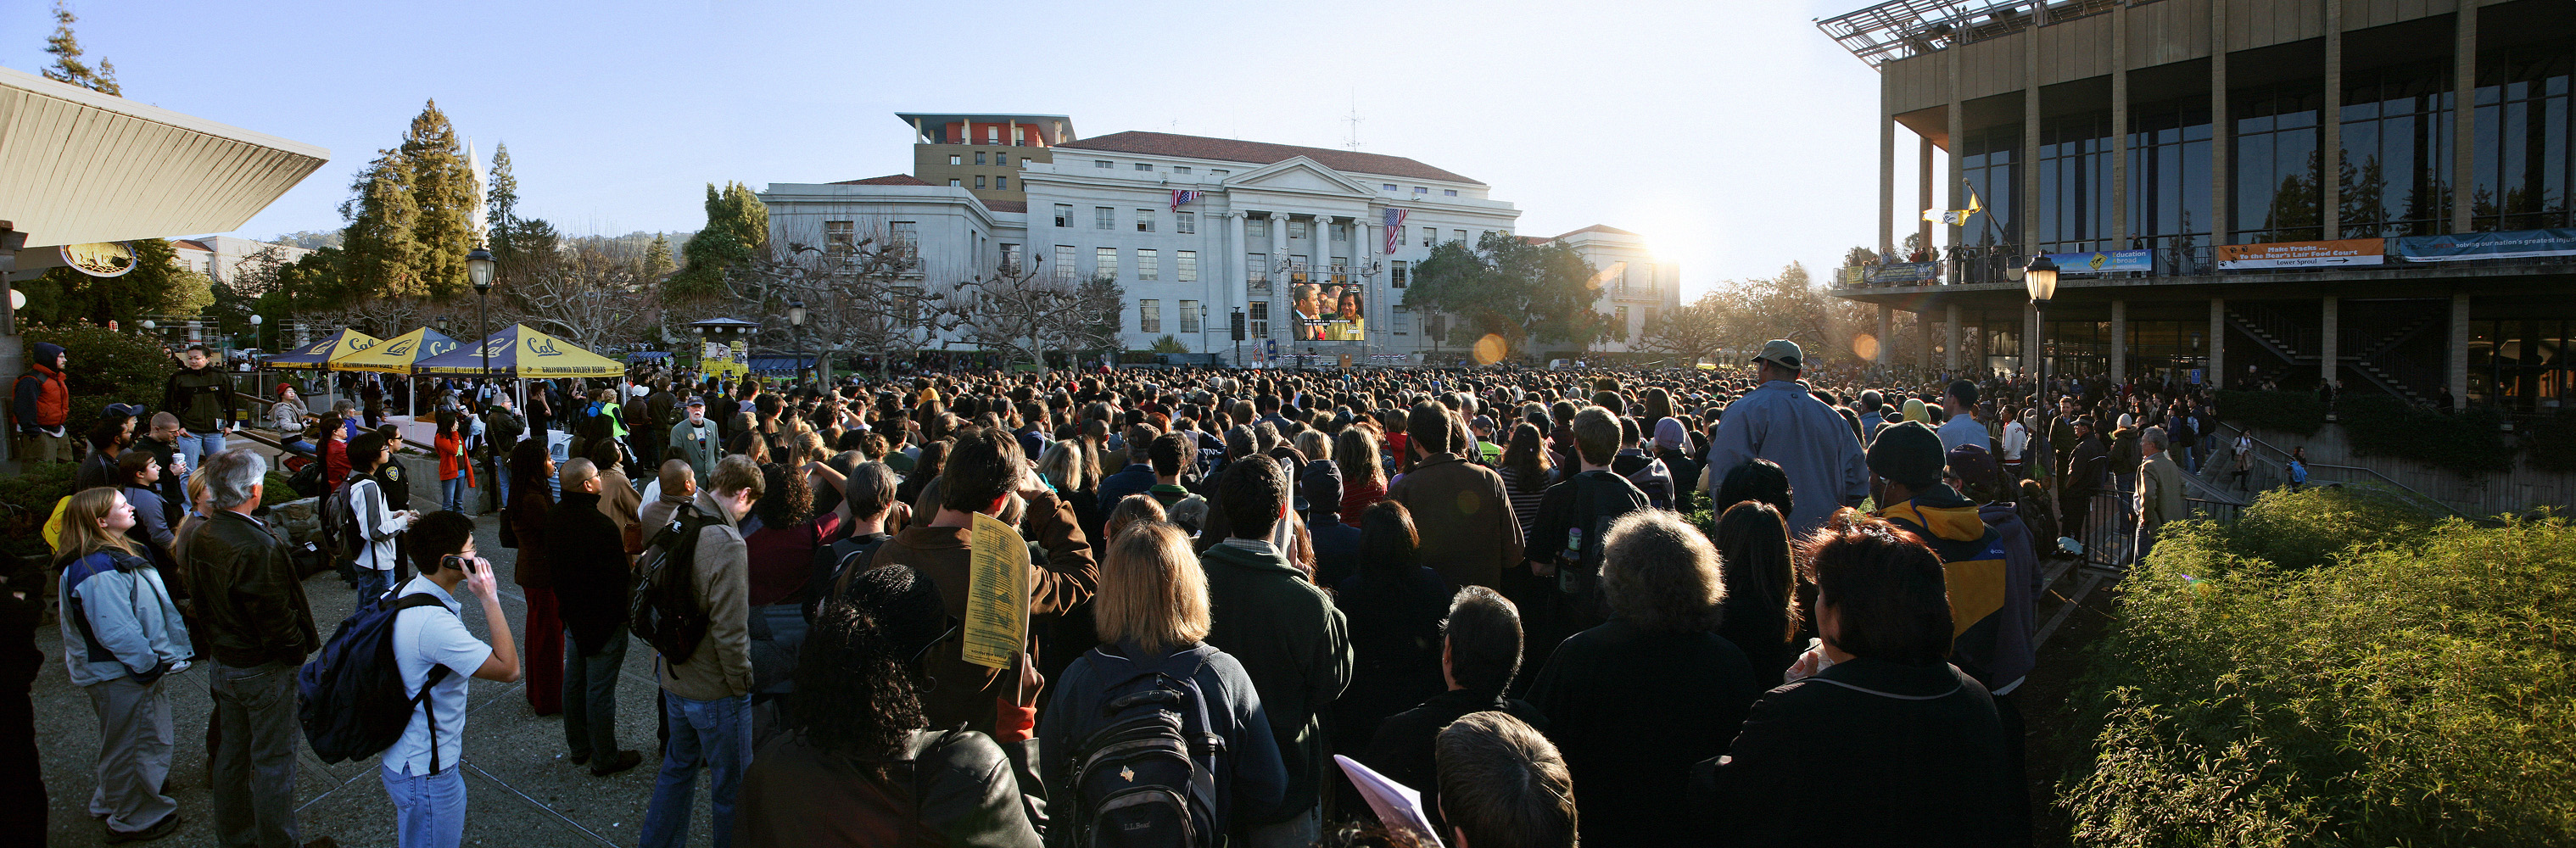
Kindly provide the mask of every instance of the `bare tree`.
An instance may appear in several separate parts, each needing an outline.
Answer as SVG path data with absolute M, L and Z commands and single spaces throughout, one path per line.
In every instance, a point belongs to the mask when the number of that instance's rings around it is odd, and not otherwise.
M 1638 343 L 1645 350 L 1672 353 L 1690 362 L 1718 358 L 1728 346 L 1728 305 L 1722 292 L 1709 292 L 1690 304 L 1664 311 L 1644 323 Z
M 1001 353 L 1005 364 L 1025 361 L 1046 370 L 1045 350 L 1073 350 L 1081 343 L 1097 337 L 1098 293 L 1087 298 L 1083 291 L 1096 286 L 1075 283 L 1053 274 L 1041 274 L 1034 263 L 1022 268 L 1000 267 L 991 277 L 979 276 L 960 283 L 948 310 L 972 340 L 988 350 Z M 1109 313 L 1115 320 L 1116 306 L 1112 303 Z
M 791 330 L 782 322 L 768 322 L 767 333 L 788 336 L 777 339 L 817 353 L 818 366 L 828 362 L 836 350 L 875 355 L 881 374 L 892 359 L 918 349 L 928 339 L 960 329 L 964 320 L 951 306 L 951 287 L 931 285 L 921 267 L 916 245 L 875 232 L 863 238 L 818 248 L 797 242 L 783 243 L 764 256 L 734 265 L 726 280 L 726 302 L 761 315 L 777 316 L 792 303 L 804 304 L 805 324 Z M 822 367 L 816 376 L 829 381 L 829 367 Z
M 635 265 L 590 249 L 577 249 L 538 258 L 495 289 L 501 298 L 495 305 L 495 324 L 521 323 L 597 352 L 610 342 L 629 342 L 641 337 L 640 329 L 656 308 L 658 287 L 645 285 Z M 450 304 L 471 317 L 473 306 L 469 299 L 460 298 Z

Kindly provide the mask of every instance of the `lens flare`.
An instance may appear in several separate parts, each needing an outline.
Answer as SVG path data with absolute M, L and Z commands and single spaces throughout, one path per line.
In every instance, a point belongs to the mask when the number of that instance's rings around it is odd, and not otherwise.
M 1851 343 L 1851 349 L 1856 358 L 1865 361 L 1876 361 L 1880 348 L 1880 342 L 1874 335 L 1866 333 L 1859 333 L 1854 336 Z
M 1487 333 L 1474 344 L 1473 357 L 1478 364 L 1489 365 L 1500 361 L 1509 353 L 1509 347 L 1506 341 L 1497 334 Z

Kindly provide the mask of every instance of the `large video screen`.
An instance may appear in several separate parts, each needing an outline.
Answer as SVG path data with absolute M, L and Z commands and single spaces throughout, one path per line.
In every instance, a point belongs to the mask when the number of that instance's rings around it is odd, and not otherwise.
M 1292 286 L 1292 291 L 1298 341 L 1361 341 L 1365 339 L 1365 308 L 1363 287 L 1356 284 L 1324 284 L 1300 283 Z

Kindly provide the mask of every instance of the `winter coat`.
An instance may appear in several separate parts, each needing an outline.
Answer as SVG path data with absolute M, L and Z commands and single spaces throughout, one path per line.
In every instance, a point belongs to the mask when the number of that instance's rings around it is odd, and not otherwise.
M 1387 498 L 1404 504 L 1413 515 L 1420 537 L 1422 564 L 1435 570 L 1453 586 L 1474 585 L 1499 588 L 1502 570 L 1519 566 L 1523 556 L 1523 534 L 1500 476 L 1492 469 L 1469 462 L 1453 452 L 1425 457 L 1389 486 Z
M 175 663 L 189 659 L 195 653 L 185 623 L 158 571 L 142 558 L 111 550 L 100 550 L 65 566 L 57 597 L 70 682 L 83 686 L 112 681 L 134 674 L 151 683 Z
M 1220 544 L 1201 555 L 1212 611 L 1219 609 L 1205 641 L 1239 660 L 1258 690 L 1289 778 L 1281 812 L 1299 812 L 1314 803 L 1328 763 L 1321 713 L 1343 694 L 1352 677 L 1353 658 L 1346 618 L 1327 595 L 1276 551 L 1259 541 L 1260 550 L 1230 542 Z

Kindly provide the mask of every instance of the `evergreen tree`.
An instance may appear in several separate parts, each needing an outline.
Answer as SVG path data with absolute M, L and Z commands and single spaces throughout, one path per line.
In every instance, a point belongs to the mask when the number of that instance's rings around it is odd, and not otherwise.
M 691 237 L 684 247 L 685 265 L 665 282 L 666 294 L 675 299 L 693 299 L 720 296 L 726 292 L 725 274 L 735 265 L 755 258 L 766 244 L 768 212 L 748 186 L 729 182 L 722 191 L 709 183 L 705 205 L 709 219 L 706 227 Z
M 511 237 L 516 220 L 515 207 L 518 199 L 516 184 L 506 143 L 497 143 L 491 164 L 485 201 L 487 236 L 487 245 L 498 260 L 505 262 L 515 258 L 517 253 Z
M 420 291 L 434 300 L 443 300 L 471 289 L 465 266 L 465 256 L 475 245 L 472 217 L 483 200 L 464 158 L 455 130 L 433 100 L 415 117 L 399 148 L 410 174 L 410 191 L 418 212 L 412 227 L 412 238 L 419 246 L 418 270 Z
M 646 281 L 659 281 L 674 271 L 676 266 L 668 239 L 664 235 L 656 233 L 642 262 L 643 276 Z
M 1403 302 L 1414 310 L 1450 313 L 1462 320 L 1451 325 L 1450 338 L 1471 340 L 1493 333 L 1526 353 L 1528 342 L 1588 344 L 1613 335 L 1610 318 L 1597 311 L 1599 276 L 1570 246 L 1559 241 L 1533 244 L 1509 233 L 1495 232 L 1471 246 L 1460 240 L 1436 245 L 1430 257 L 1418 265 Z
M 343 289 L 324 308 L 372 297 L 413 297 L 425 294 L 420 273 L 422 246 L 414 235 L 419 209 L 414 199 L 409 163 L 399 150 L 381 150 L 379 158 L 360 174 L 352 188 L 358 195 L 342 204 L 340 211 L 349 224 L 344 234 Z
M 83 52 L 70 26 L 78 20 L 67 8 L 61 0 L 57 0 L 53 8 L 53 15 L 57 22 L 57 28 L 47 40 L 45 52 L 55 57 L 54 65 L 43 70 L 43 77 L 114 96 L 122 96 L 121 87 L 116 79 L 113 63 L 102 59 L 94 70 L 82 60 Z

